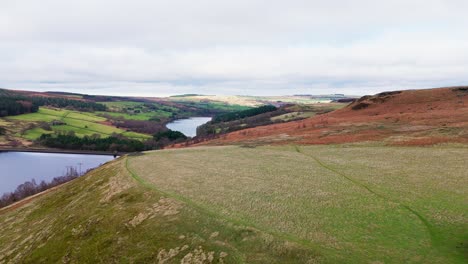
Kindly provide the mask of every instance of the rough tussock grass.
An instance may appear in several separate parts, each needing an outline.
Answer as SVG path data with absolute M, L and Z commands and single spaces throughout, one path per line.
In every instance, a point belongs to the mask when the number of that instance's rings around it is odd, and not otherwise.
M 350 262 L 376 261 L 400 263 L 405 262 L 463 263 L 466 259 L 467 228 L 468 180 L 466 173 L 467 167 L 463 159 L 468 153 L 468 148 L 416 148 L 340 146 L 303 146 L 298 153 L 293 146 L 248 148 L 232 147 L 209 147 L 152 152 L 130 160 L 129 167 L 145 180 L 165 192 L 184 199 L 228 219 L 241 221 L 273 235 L 317 249 L 330 261 Z
M 122 157 L 82 177 L 38 198 L 16 210 L 0 211 L 0 263 L 48 263 L 52 262 L 77 263 L 240 263 L 287 263 L 292 261 L 313 262 L 320 258 L 316 253 L 247 226 L 233 223 L 207 215 L 204 211 L 173 198 L 167 196 L 133 179 L 126 168 L 126 157 Z

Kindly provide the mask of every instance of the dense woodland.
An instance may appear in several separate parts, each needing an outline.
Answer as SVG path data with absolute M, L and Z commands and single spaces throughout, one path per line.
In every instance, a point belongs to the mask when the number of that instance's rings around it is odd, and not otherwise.
M 39 104 L 35 102 L 29 101 L 25 99 L 19 100 L 21 99 L 6 97 L 0 97 L 0 117 L 8 116 L 17 115 L 28 113 L 37 112 L 39 107 Z
M 231 121 L 239 119 L 253 116 L 277 110 L 278 108 L 272 105 L 264 105 L 266 106 L 262 106 L 254 108 L 241 111 L 234 112 L 221 114 L 215 116 L 211 122 L 212 124 L 216 123 L 225 122 Z
M 153 135 L 154 140 L 158 141 L 166 139 L 172 142 L 175 141 L 179 141 L 187 139 L 187 136 L 180 132 L 178 131 L 169 130 L 165 131 L 162 131 L 157 133 Z
M 274 106 L 263 106 L 256 108 L 238 112 L 225 114 L 219 116 L 215 116 L 213 120 L 197 128 L 197 137 L 202 138 L 212 136 L 214 135 L 227 133 L 239 130 L 263 125 L 267 125 L 273 123 L 271 119 L 272 117 L 288 113 L 290 111 L 285 107 L 277 108 Z
M 156 149 L 159 149 L 171 144 L 178 143 L 185 141 L 187 138 L 184 134 L 178 131 L 173 131 L 166 128 L 163 130 L 159 131 L 153 135 L 153 138 L 143 141 L 128 138 L 118 134 L 114 134 L 109 137 L 102 138 L 97 134 L 94 136 L 77 137 L 73 132 L 66 134 L 42 134 L 40 138 L 36 141 L 40 144 L 52 148 L 75 150 L 100 151 L 121 152 L 133 152 Z
M 26 97 L 26 99 L 40 106 L 51 106 L 61 108 L 68 108 L 80 111 L 106 111 L 106 106 L 98 103 L 78 100 L 69 99 L 65 98 L 41 97 Z
M 197 140 L 203 140 L 214 136 L 244 129 L 267 125 L 275 123 L 289 122 L 290 121 L 303 119 L 308 117 L 311 115 L 306 115 L 302 116 L 301 113 L 308 113 L 313 115 L 318 114 L 323 114 L 334 110 L 333 106 L 327 107 L 318 107 L 310 105 L 295 105 L 292 104 L 288 105 L 284 105 L 278 108 L 270 105 L 264 106 L 242 111 L 224 114 L 215 116 L 213 120 L 197 128 Z M 286 118 L 275 118 L 286 114 Z
M 117 134 L 105 138 L 85 136 L 81 138 L 70 133 L 71 134 L 58 134 L 54 135 L 48 134 L 43 134 L 38 140 L 39 143 L 47 147 L 64 149 L 77 150 L 107 151 L 132 152 L 137 151 L 141 151 L 145 150 L 145 145 L 140 140 L 129 139 Z

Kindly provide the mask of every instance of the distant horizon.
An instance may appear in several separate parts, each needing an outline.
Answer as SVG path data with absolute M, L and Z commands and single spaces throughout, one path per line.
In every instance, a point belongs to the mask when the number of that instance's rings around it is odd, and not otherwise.
M 179 93 L 160 95 L 152 95 L 147 94 L 145 95 L 128 93 L 130 94 L 118 94 L 110 92 L 106 94 L 94 93 L 88 93 L 76 90 L 64 90 L 56 89 L 58 90 L 35 89 L 28 89 L 14 88 L 0 87 L 0 89 L 23 91 L 46 93 L 48 92 L 55 93 L 65 93 L 86 95 L 101 96 L 131 97 L 171 97 L 184 95 L 205 96 L 236 96 L 257 97 L 261 97 L 263 96 L 268 97 L 291 96 L 315 96 L 338 95 L 342 95 L 352 97 L 359 97 L 367 95 L 372 95 L 380 93 L 393 91 L 416 90 L 435 89 L 442 88 L 463 87 L 468 85 L 459 84 L 461 85 L 440 86 L 436 87 L 426 87 L 420 88 L 402 89 L 386 90 L 378 91 L 374 93 L 369 93 L 353 94 L 349 93 L 335 92 L 331 91 L 327 93 L 304 93 L 282 94 L 263 94 L 259 95 L 253 94 L 225 94 L 203 93 Z
M 359 97 L 367 95 L 372 95 L 384 92 L 395 91 L 414 90 L 435 89 L 442 88 L 461 87 L 468 86 L 468 85 L 452 85 L 454 86 L 430 87 L 404 89 L 384 90 L 373 93 L 361 94 L 353 94 L 337 92 L 330 91 L 329 93 L 303 93 L 281 94 L 264 94 L 260 95 L 250 94 L 219 94 L 185 93 L 181 93 L 161 95 L 152 95 L 148 94 L 144 95 L 134 94 L 126 94 L 110 93 L 106 94 L 98 93 L 88 93 L 80 91 L 68 90 L 63 90 L 57 89 L 58 90 L 35 89 L 10 88 L 6 87 L 0 87 L 0 89 L 4 89 L 8 90 L 19 91 L 38 92 L 45 93 L 49 92 L 54 93 L 64 93 L 85 95 L 100 96 L 132 97 L 170 97 L 186 95 L 201 96 L 234 96 L 257 97 L 270 97 L 293 96 L 317 96 L 338 95 L 342 95 L 352 97 Z
M 356 96 L 363 96 L 365 95 L 353 94 L 333 93 L 335 92 L 318 94 L 313 93 L 281 94 L 274 95 L 268 94 L 263 95 L 241 94 L 212 94 L 190 93 L 171 94 L 165 95 L 132 95 L 110 94 L 85 93 L 77 91 L 55 90 L 38 90 L 30 89 L 12 88 L 0 87 L 0 89 L 3 89 L 15 91 L 35 92 L 46 93 L 63 93 L 84 95 L 101 96 L 105 96 L 128 97 L 171 97 L 187 95 L 188 96 L 192 95 L 195 96 L 234 96 L 257 97 L 269 97 L 292 96 L 322 96 L 333 95 Z M 426 87 L 421 89 L 427 89 Z

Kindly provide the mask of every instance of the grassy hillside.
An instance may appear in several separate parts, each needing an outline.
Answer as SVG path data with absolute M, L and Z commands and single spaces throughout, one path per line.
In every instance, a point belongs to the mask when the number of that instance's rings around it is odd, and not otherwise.
M 146 263 L 150 262 L 169 263 L 241 263 L 284 263 L 299 258 L 305 261 L 313 261 L 321 258 L 316 253 L 245 225 L 218 218 L 203 208 L 157 191 L 153 186 L 145 183 L 135 175 L 130 174 L 126 167 L 127 158 L 123 157 L 104 166 L 80 178 L 47 193 L 20 208 L 5 208 L 0 210 L 0 221 L 2 228 L 0 235 L 0 263 L 9 262 L 32 263 L 53 262 L 76 263 Z
M 86 262 L 157 262 L 167 258 L 167 263 L 179 263 L 182 259 L 191 260 L 184 263 L 261 263 L 344 263 L 466 263 L 468 256 L 468 217 L 466 209 L 468 193 L 467 167 L 464 157 L 468 156 L 467 147 L 432 147 L 428 148 L 351 146 L 343 146 L 205 147 L 157 151 L 121 158 L 81 178 L 51 192 L 16 210 L 8 209 L 0 211 L 2 230 L 0 234 L 0 261 L 37 262 L 43 261 Z M 206 261 L 195 262 L 196 258 Z
M 119 117 L 130 120 L 149 120 L 153 118 L 158 118 L 163 119 L 172 117 L 175 113 L 179 112 L 179 109 L 174 107 L 164 106 L 156 104 L 146 104 L 142 102 L 122 101 L 116 101 L 112 102 L 100 102 L 105 105 L 110 110 L 106 112 L 97 112 L 101 114 L 109 115 L 113 117 Z M 148 105 L 154 108 L 152 109 L 148 108 Z
M 254 107 L 266 104 L 278 104 L 282 103 L 295 104 L 307 104 L 328 103 L 332 101 L 344 98 L 349 98 L 343 95 L 303 95 L 281 96 L 238 96 L 233 95 L 229 96 L 225 95 L 199 95 L 190 94 L 184 95 L 172 96 L 167 99 L 177 102 L 182 102 L 186 101 L 195 102 L 205 102 L 203 101 L 220 102 L 226 104 L 233 105 L 237 105 Z
M 278 107 L 270 105 L 266 105 L 242 111 L 218 115 L 213 117 L 212 121 L 202 125 L 197 128 L 197 135 L 200 139 L 204 137 L 217 136 L 235 131 L 244 130 L 250 128 L 294 121 L 305 119 L 314 116 L 334 111 L 346 106 L 346 104 L 338 103 L 328 103 L 326 104 L 313 104 L 307 105 L 303 104 L 295 105 L 285 105 Z
M 308 95 L 280 96 L 232 96 L 200 95 L 190 94 L 165 98 L 147 97 L 127 97 L 91 95 L 60 92 L 41 92 L 6 90 L 0 89 L 0 97 L 2 108 L 0 112 L 0 130 L 4 131 L 0 137 L 0 147 L 36 147 L 42 144 L 36 140 L 43 134 L 69 133 L 74 132 L 76 136 L 81 137 L 99 134 L 102 139 L 114 133 L 120 134 L 132 139 L 144 141 L 150 139 L 152 135 L 166 129 L 164 125 L 175 119 L 199 116 L 213 116 L 248 110 L 255 106 L 267 105 L 272 104 L 279 107 L 298 108 L 294 110 L 286 110 L 277 117 L 265 116 L 222 125 L 224 126 L 210 128 L 200 135 L 204 137 L 272 123 L 285 122 L 311 117 L 325 109 L 332 110 L 340 108 L 345 105 L 338 103 L 330 103 L 347 97 L 343 95 L 322 95 L 318 96 Z M 63 125 L 54 124 L 56 120 L 67 123 Z M 156 144 L 152 142 L 147 142 L 148 147 Z M 289 104 L 297 104 L 295 107 Z
M 0 128 L 1 132 L 0 139 L 0 146 L 11 147 L 25 147 L 38 146 L 37 139 L 43 134 L 57 134 L 54 132 L 68 133 L 72 132 L 79 137 L 90 136 L 96 134 L 104 138 L 116 133 L 132 139 L 144 141 L 151 139 L 153 134 L 165 130 L 165 124 L 175 119 L 197 116 L 209 116 L 251 108 L 246 106 L 211 100 L 192 101 L 190 100 L 174 101 L 168 98 L 127 97 L 83 95 L 60 92 L 43 93 L 39 92 L 8 90 L 0 89 Z M 59 124 L 53 121 L 61 121 L 67 124 Z M 147 142 L 147 146 L 155 145 L 151 142 Z
M 218 139 L 208 143 L 225 145 L 235 143 L 243 144 L 252 142 L 256 144 L 284 143 L 307 144 L 334 144 L 369 141 L 373 141 L 391 145 L 432 145 L 442 143 L 468 143 L 468 87 L 452 87 L 450 88 L 436 88 L 432 89 L 385 92 L 370 96 L 365 96 L 343 108 L 324 114 L 311 117 L 303 120 L 257 127 L 230 133 Z

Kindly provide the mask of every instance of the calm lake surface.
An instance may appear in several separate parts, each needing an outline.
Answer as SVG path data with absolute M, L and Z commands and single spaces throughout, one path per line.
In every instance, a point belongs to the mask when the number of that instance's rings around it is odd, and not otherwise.
M 49 182 L 55 177 L 62 176 L 67 172 L 67 166 L 73 166 L 79 171 L 81 162 L 81 170 L 84 174 L 86 170 L 97 167 L 102 164 L 113 159 L 113 156 L 99 155 L 69 154 L 41 153 L 15 152 L 0 152 L 0 195 L 6 192 L 10 192 L 15 190 L 17 186 L 25 182 L 34 179 L 39 184 L 42 180 Z
M 196 136 L 196 131 L 197 127 L 211 121 L 212 117 L 190 117 L 192 118 L 182 119 L 176 120 L 167 124 L 166 127 L 174 131 L 179 131 L 183 133 L 185 135 L 189 137 L 193 137 Z

